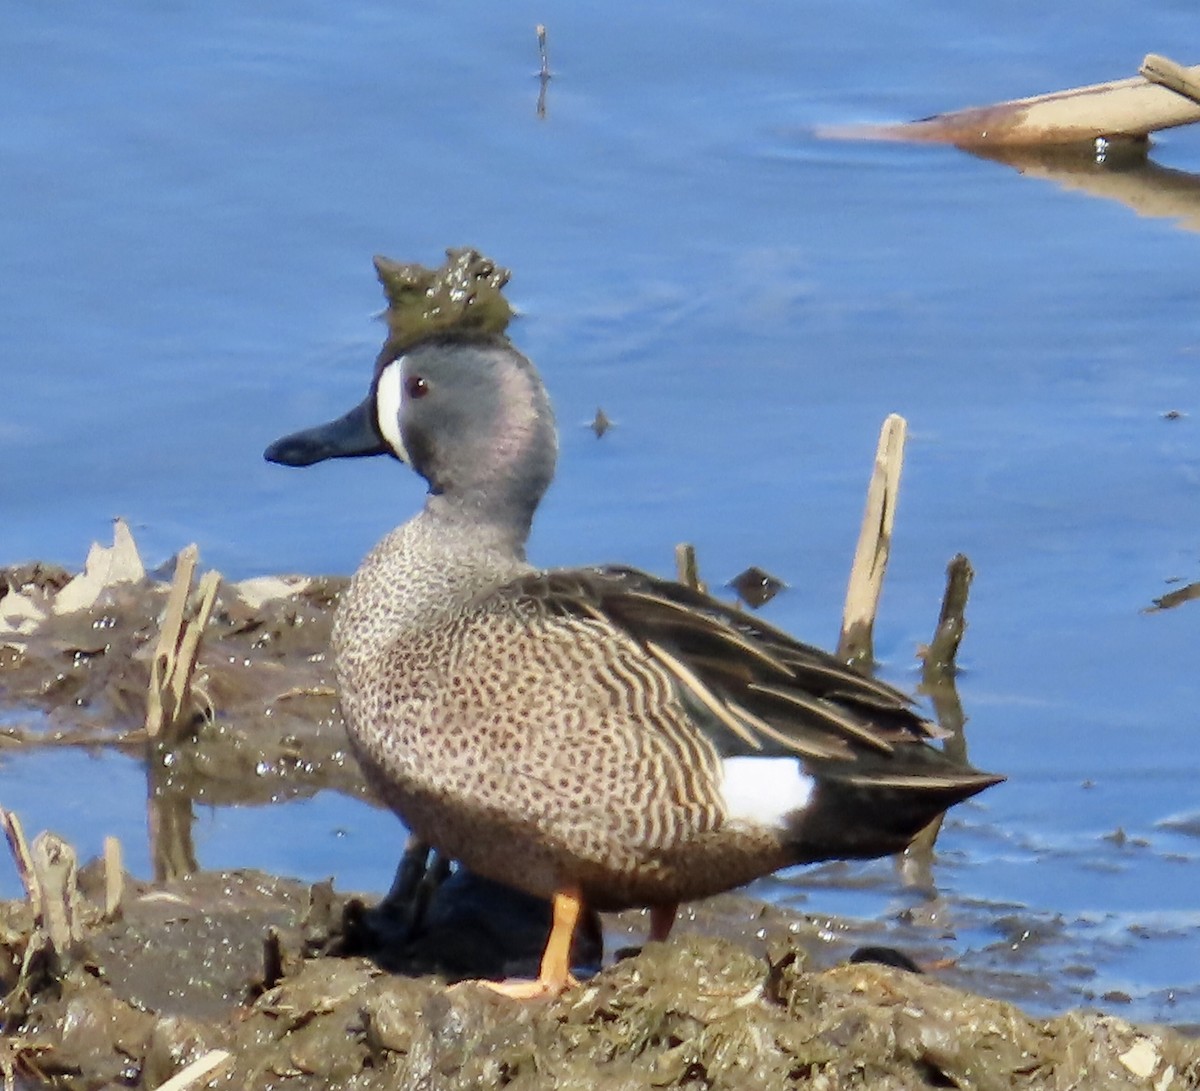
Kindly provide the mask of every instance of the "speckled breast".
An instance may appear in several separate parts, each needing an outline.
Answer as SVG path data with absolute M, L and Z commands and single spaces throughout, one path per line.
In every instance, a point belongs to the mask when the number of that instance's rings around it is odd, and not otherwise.
M 339 649 L 338 666 L 344 713 L 355 752 L 373 788 L 414 832 L 481 874 L 542 896 L 575 882 L 599 909 L 706 896 L 750 880 L 788 863 L 786 850 L 767 829 L 724 826 L 715 790 L 718 757 L 701 739 L 687 768 L 681 766 L 647 722 L 650 714 L 685 716 L 667 679 L 650 672 L 632 688 L 615 685 L 606 634 L 589 632 L 587 622 L 546 618 L 532 605 L 497 605 L 455 616 L 423 631 L 399 636 L 375 652 L 359 646 Z

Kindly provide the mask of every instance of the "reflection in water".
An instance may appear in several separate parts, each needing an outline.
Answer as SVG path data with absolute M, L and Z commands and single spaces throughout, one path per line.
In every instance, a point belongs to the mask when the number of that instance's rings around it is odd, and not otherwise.
M 1161 166 L 1149 158 L 1150 140 L 1143 138 L 1101 137 L 1076 143 L 1053 145 L 992 145 L 964 144 L 938 137 L 939 142 L 949 142 L 971 155 L 1010 166 L 1024 176 L 1052 181 L 1064 188 L 1123 203 L 1143 217 L 1173 219 L 1190 231 L 1200 231 L 1200 175 Z M 834 127 L 817 130 L 824 139 L 841 140 L 924 142 L 917 122 L 903 125 Z
M 1120 202 L 1146 218 L 1171 218 L 1188 231 L 1200 231 L 1200 176 L 1184 171 L 1163 167 L 1148 157 L 1146 143 L 1107 141 L 1101 149 L 1090 145 L 1062 148 L 965 149 L 975 155 L 1011 166 L 1024 176 L 1052 181 L 1067 189 Z
M 199 870 L 195 847 L 193 829 L 194 825 L 193 792 L 172 777 L 170 767 L 178 757 L 174 749 L 157 742 L 149 742 L 146 761 L 147 779 L 147 824 L 150 854 L 156 881 L 167 881 L 185 877 Z
M 924 663 L 921 690 L 930 697 L 939 727 L 945 734 L 943 749 L 956 763 L 969 764 L 965 732 L 966 719 L 957 689 L 957 651 L 966 628 L 965 609 L 974 572 L 966 556 L 958 553 L 947 567 L 947 583 L 934 637 L 923 653 Z M 901 872 L 907 885 L 922 891 L 932 900 L 937 897 L 934 875 L 934 848 L 945 819 L 944 813 L 918 835 L 907 851 L 898 857 Z

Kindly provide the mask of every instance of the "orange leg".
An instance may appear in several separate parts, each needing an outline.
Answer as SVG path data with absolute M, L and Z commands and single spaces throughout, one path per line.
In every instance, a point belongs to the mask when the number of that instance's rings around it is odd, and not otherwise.
M 675 920 L 678 907 L 678 902 L 651 905 L 650 910 L 651 925 L 649 935 L 649 941 L 665 941 L 669 935 Z
M 553 899 L 553 923 L 541 962 L 538 979 L 531 981 L 495 982 L 482 980 L 477 983 L 508 998 L 527 999 L 557 996 L 577 982 L 570 972 L 570 955 L 575 928 L 583 909 L 582 894 L 578 887 L 570 886 L 556 892 Z

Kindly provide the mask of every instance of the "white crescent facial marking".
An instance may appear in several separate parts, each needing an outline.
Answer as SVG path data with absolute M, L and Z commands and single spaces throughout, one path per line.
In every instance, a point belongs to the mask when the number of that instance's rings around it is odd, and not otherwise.
M 803 771 L 800 761 L 794 758 L 773 758 L 746 756 L 724 758 L 721 791 L 728 819 L 778 828 L 786 827 L 789 815 L 804 808 L 810 802 L 815 786 L 815 779 Z
M 399 414 L 402 400 L 403 380 L 403 356 L 386 366 L 379 378 L 376 391 L 375 408 L 379 430 L 384 439 L 398 457 L 406 463 L 411 463 L 401 435 L 399 420 Z

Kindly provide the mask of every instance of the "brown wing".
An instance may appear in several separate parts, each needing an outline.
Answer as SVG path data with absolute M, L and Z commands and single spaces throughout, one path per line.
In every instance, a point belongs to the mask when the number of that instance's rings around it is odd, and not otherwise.
M 671 673 L 685 702 L 723 755 L 797 755 L 813 768 L 826 763 L 843 767 L 844 775 L 859 767 L 865 779 L 891 781 L 897 786 L 933 788 L 992 778 L 957 764 L 926 743 L 940 735 L 935 726 L 915 713 L 910 698 L 892 687 L 854 671 L 829 654 L 805 644 L 743 612 L 681 584 L 621 566 L 535 572 L 510 585 L 511 593 L 536 599 L 549 613 L 590 617 L 618 627 Z

